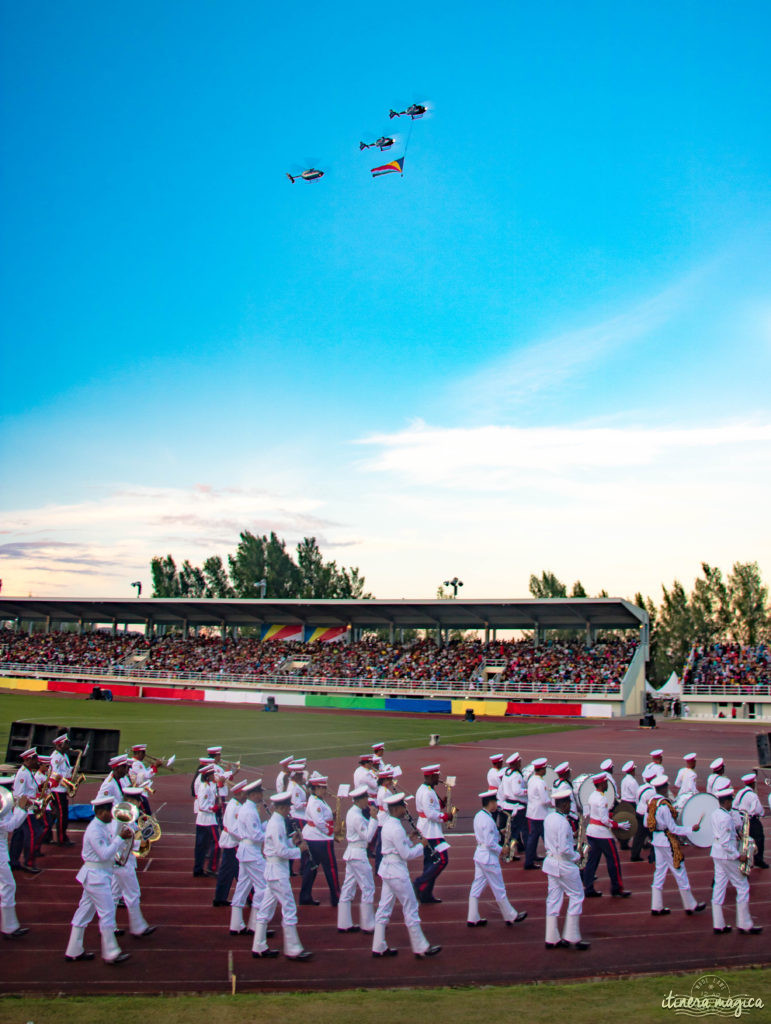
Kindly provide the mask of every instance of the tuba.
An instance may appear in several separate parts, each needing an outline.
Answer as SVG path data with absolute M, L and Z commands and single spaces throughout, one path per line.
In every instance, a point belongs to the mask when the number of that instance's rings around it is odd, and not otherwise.
M 162 831 L 159 823 L 154 816 L 140 813 L 136 821 L 137 831 L 137 837 L 140 841 L 139 848 L 134 852 L 134 856 L 138 859 L 143 859 L 149 855 L 151 844 L 161 838 Z
M 112 818 L 120 824 L 132 827 L 132 836 L 124 841 L 124 846 L 115 855 L 115 866 L 122 867 L 126 865 L 132 852 L 135 838 L 134 829 L 139 817 L 139 809 L 129 801 L 122 801 L 112 808 Z

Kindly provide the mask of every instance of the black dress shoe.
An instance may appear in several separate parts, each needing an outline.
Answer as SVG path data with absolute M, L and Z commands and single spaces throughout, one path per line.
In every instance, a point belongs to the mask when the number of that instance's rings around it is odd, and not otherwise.
M 239 930 L 230 929 L 230 936 L 236 936 L 245 935 L 249 933 L 246 927 Z
M 62 840 L 56 845 L 63 846 L 72 846 L 76 845 L 73 841 L 68 838 Z
M 639 856 L 632 856 L 634 857 L 630 857 L 630 862 L 642 862 L 643 858 Z
M 706 903 L 698 903 L 694 908 L 685 910 L 686 915 L 690 916 L 696 913 L 700 913 L 706 909 Z
M 87 951 L 83 951 L 82 953 L 76 956 L 65 955 L 64 959 L 70 962 L 85 961 L 89 961 L 95 959 L 95 953 Z
M 398 949 L 392 948 L 388 948 L 382 952 L 376 951 L 371 952 L 374 958 L 380 958 L 393 957 L 398 955 Z
M 206 869 L 203 873 L 205 877 L 209 877 L 216 878 L 218 873 L 210 869 Z
M 585 898 L 598 898 L 602 896 L 602 892 L 595 889 L 592 889 L 584 892 Z
M 524 870 L 540 870 L 540 864 L 534 863 L 532 864 L 525 864 L 523 867 Z
M 467 921 L 467 927 L 472 928 L 481 927 L 485 927 L 487 924 L 487 919 L 480 919 L 477 921 Z
M 18 870 L 35 875 L 41 873 L 42 869 L 29 865 L 19 865 Z
M 732 930 L 732 926 L 725 926 L 721 928 L 713 927 L 713 934 L 717 935 L 730 933 Z
M 523 912 L 518 913 L 515 919 L 514 923 L 519 923 L 525 920 L 528 916 L 528 912 Z
M 149 926 L 141 933 L 132 933 L 133 938 L 143 938 L 152 935 L 156 930 L 157 926 Z
M 228 907 L 231 905 L 229 900 L 212 900 L 212 907 Z
M 667 907 L 656 910 L 655 909 L 651 910 L 651 916 L 663 916 L 671 914 L 671 909 Z
M 114 931 L 114 935 L 117 937 L 123 936 L 125 934 L 125 930 L 123 929 L 116 928 Z
M 12 932 L 2 932 L 3 938 L 8 939 L 12 939 L 19 938 L 29 933 L 29 928 L 19 927 L 14 931 Z
M 751 935 L 755 935 L 760 934 L 764 931 L 762 926 L 753 925 L 750 929 L 736 928 L 742 934 Z
M 757 867 L 761 869 L 766 869 L 770 868 L 768 863 L 764 861 L 759 861 L 761 862 L 755 862 L 755 867 Z
M 613 898 L 628 898 L 632 895 L 632 891 L 622 890 L 610 893 Z
M 547 950 L 552 950 L 560 948 L 567 948 L 571 945 L 567 940 L 561 939 L 555 943 L 549 942 L 544 943 Z
M 438 904 L 442 903 L 442 899 L 432 895 L 427 897 L 420 900 L 421 903 L 426 904 Z
M 422 959 L 427 957 L 431 957 L 437 955 L 441 951 L 442 947 L 438 945 L 434 946 L 431 946 L 426 950 L 422 953 L 415 954 L 416 959 Z
M 579 951 L 584 951 L 589 949 L 591 945 L 588 941 L 580 940 L 571 945 L 571 949 Z
M 107 964 L 112 965 L 116 965 L 127 961 L 130 957 L 132 955 L 126 952 L 122 952 L 113 959 L 103 961 Z
M 286 955 L 286 959 L 291 960 L 304 962 L 309 960 L 313 957 L 313 953 L 311 951 L 303 950 L 301 952 L 295 955 Z
M 359 926 L 352 926 L 348 928 L 339 928 L 337 929 L 339 933 L 357 933 L 361 930 Z
M 316 906 L 320 905 L 320 901 L 312 898 L 309 900 L 299 900 L 300 905 L 311 906 Z
M 201 870 L 194 870 L 192 873 L 193 877 L 204 877 L 204 872 Z
M 266 950 L 259 952 L 252 951 L 252 956 L 255 958 L 275 958 L 279 956 L 279 950 L 267 948 Z

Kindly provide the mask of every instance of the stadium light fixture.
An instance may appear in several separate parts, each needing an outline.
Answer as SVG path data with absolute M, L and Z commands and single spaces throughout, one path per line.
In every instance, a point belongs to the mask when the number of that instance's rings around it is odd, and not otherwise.
M 453 598 L 457 598 L 458 588 L 464 586 L 463 582 L 456 576 L 449 580 L 445 580 L 443 586 L 451 586 L 453 589 Z
M 129 584 L 137 589 L 137 598 L 141 597 L 142 585 L 141 581 L 135 581 Z

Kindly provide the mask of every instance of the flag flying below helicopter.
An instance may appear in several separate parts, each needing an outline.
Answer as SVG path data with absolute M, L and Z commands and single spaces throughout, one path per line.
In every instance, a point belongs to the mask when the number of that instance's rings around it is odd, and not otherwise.
M 404 157 L 401 157 L 383 165 L 371 169 L 371 173 L 373 177 L 377 177 L 383 175 L 391 173 L 398 173 L 403 176 Z

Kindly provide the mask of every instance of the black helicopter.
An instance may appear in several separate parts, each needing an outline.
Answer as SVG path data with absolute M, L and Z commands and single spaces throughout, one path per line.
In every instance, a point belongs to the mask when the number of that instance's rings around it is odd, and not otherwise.
M 420 104 L 411 104 L 405 111 L 399 111 L 389 110 L 389 118 L 392 118 L 407 115 L 413 120 L 422 117 L 427 111 L 427 106 Z
M 376 147 L 383 151 L 389 149 L 393 146 L 395 141 L 394 138 L 384 136 L 379 138 L 374 143 L 368 144 L 360 141 L 360 150 Z
M 307 181 L 313 181 L 319 179 L 324 176 L 324 172 L 318 169 L 310 168 L 294 176 L 287 172 L 287 176 L 292 183 L 299 179 Z

